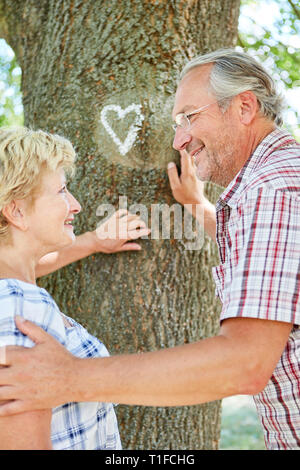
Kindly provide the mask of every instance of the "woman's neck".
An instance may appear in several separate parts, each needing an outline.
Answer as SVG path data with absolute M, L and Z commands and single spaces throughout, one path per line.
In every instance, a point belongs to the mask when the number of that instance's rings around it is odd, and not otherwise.
M 30 250 L 26 250 L 10 245 L 0 245 L 0 278 L 15 278 L 25 282 L 36 284 L 35 268 L 39 257 L 35 256 Z

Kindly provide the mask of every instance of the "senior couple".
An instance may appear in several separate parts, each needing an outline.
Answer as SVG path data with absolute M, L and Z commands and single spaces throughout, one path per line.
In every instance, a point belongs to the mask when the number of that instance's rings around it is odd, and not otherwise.
M 183 70 L 176 94 L 173 114 L 175 133 L 173 147 L 181 153 L 182 173 L 178 175 L 175 164 L 169 164 L 168 172 L 173 195 L 182 204 L 201 205 L 205 230 L 218 243 L 220 263 L 213 271 L 217 292 L 223 304 L 220 333 L 216 336 L 193 343 L 154 352 L 110 357 L 104 345 L 72 319 L 64 315 L 48 293 L 36 285 L 36 278 L 97 251 L 112 252 L 141 248 L 132 239 L 148 234 L 149 230 L 139 218 L 130 214 L 118 213 L 114 216 L 124 229 L 122 240 L 99 240 L 93 231 L 75 238 L 71 224 L 81 207 L 66 187 L 66 177 L 74 169 L 74 151 L 72 145 L 62 137 L 25 129 L 0 130 L 1 213 L 0 218 L 0 342 L 5 345 L 5 363 L 0 371 L 0 446 L 4 449 L 120 449 L 121 445 L 112 403 L 158 406 L 174 406 L 198 404 L 237 394 L 252 394 L 262 423 L 267 449 L 300 449 L 300 277 L 300 145 L 281 126 L 282 101 L 275 89 L 272 79 L 259 63 L 245 53 L 228 50 L 219 50 L 193 59 Z M 211 181 L 225 188 L 215 207 L 203 196 L 203 181 Z M 26 346 L 23 350 L 9 345 Z

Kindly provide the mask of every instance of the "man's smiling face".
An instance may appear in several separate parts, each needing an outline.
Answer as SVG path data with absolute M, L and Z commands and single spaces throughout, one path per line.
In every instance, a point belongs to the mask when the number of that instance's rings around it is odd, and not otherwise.
M 173 147 L 179 151 L 185 149 L 192 158 L 193 156 L 197 169 L 197 176 L 203 181 L 210 181 L 225 186 L 232 180 L 236 173 L 234 164 L 237 154 L 239 146 L 239 121 L 230 104 L 226 112 L 222 112 L 218 104 L 216 97 L 210 89 L 209 84 L 209 78 L 212 64 L 208 64 L 191 70 L 184 76 L 179 85 L 175 97 L 175 102 L 173 110 L 173 119 L 179 113 L 183 113 L 188 114 L 203 106 L 212 104 L 197 115 L 191 116 L 190 121 L 191 125 L 187 130 L 177 126 L 173 143 Z

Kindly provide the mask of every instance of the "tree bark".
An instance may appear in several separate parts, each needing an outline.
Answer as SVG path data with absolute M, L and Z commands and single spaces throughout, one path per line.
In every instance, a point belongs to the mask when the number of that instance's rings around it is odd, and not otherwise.
M 41 0 L 0 0 L 0 26 L 2 34 L 15 51 L 22 70 L 22 90 L 26 126 L 43 129 L 63 135 L 70 139 L 77 151 L 77 174 L 69 187 L 84 209 L 77 219 L 76 233 L 94 229 L 99 220 L 97 209 L 100 204 L 112 204 L 118 209 L 120 196 L 126 196 L 128 209 L 133 204 L 143 204 L 148 210 L 150 224 L 151 204 L 174 204 L 166 175 L 166 163 L 176 157 L 171 149 L 172 138 L 171 119 L 172 99 L 181 67 L 194 55 L 222 47 L 229 47 L 236 44 L 239 0 Z M 115 255 L 96 255 L 71 265 L 41 280 L 40 284 L 52 294 L 62 311 L 79 321 L 104 342 L 112 354 L 147 351 L 194 341 L 217 333 L 219 325 L 219 307 L 210 268 L 218 263 L 216 247 L 205 238 L 202 249 L 188 250 L 184 240 L 149 239 L 142 241 L 143 250 L 138 253 L 123 253 Z M 117 413 L 124 449 L 217 449 L 220 429 L 220 401 L 200 406 L 164 408 L 117 406 Z M 216 199 L 219 189 L 211 185 L 207 190 L 211 201 Z M 130 142 L 128 129 L 133 125 Z

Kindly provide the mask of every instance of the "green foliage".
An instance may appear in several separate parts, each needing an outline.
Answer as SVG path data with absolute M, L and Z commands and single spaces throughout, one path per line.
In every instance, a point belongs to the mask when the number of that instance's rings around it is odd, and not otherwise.
M 0 38 L 0 126 L 13 125 L 23 125 L 23 119 L 20 87 L 21 85 L 21 70 L 17 63 L 16 59 L 10 48 L 6 44 L 4 40 Z
M 299 89 L 300 83 L 300 9 L 294 1 L 290 0 L 242 0 L 241 6 L 240 27 L 238 45 L 250 53 L 254 53 L 265 65 L 277 82 L 284 85 L 283 92 L 286 91 Z M 300 113 L 299 104 L 295 103 L 290 109 L 294 113 L 294 117 L 292 127 L 294 134 L 299 135 L 299 119 Z M 260 14 L 267 15 L 257 21 L 257 15 Z M 271 24 L 268 17 L 274 18 Z
M 239 35 L 239 45 L 248 50 L 255 50 L 258 56 L 264 61 L 268 60 L 269 62 L 273 61 L 276 74 L 288 88 L 299 85 L 300 49 L 293 42 L 300 34 L 300 19 L 295 13 L 297 6 L 294 11 L 290 1 L 266 0 L 264 3 L 272 10 L 272 4 L 278 4 L 280 15 L 276 18 L 271 31 L 270 28 L 262 26 L 263 21 L 258 27 L 254 19 L 250 19 L 253 25 L 253 30 L 249 32 L 245 32 L 241 31 Z M 262 2 L 254 0 L 248 1 L 241 2 L 248 5 L 259 6 Z

